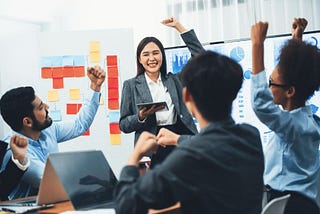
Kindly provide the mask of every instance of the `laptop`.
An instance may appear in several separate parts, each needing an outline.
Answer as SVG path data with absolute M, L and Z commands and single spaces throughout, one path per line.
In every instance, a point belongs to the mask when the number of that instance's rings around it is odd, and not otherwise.
M 47 159 L 43 176 L 40 185 L 38 195 L 36 199 L 36 205 L 39 206 L 70 200 L 75 210 L 85 210 L 103 208 L 115 208 L 113 193 L 114 188 L 118 181 L 111 168 L 102 151 L 75 151 L 73 152 L 50 153 Z M 32 202 L 28 199 L 20 202 L 32 206 Z M 19 203 L 17 200 L 15 203 Z

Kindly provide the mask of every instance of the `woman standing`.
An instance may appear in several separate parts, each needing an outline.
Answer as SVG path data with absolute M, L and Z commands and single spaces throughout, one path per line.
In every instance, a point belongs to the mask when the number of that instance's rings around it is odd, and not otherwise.
M 178 76 L 171 73 L 167 73 L 166 58 L 163 45 L 156 37 L 145 37 L 139 44 L 136 51 L 137 69 L 137 74 L 135 77 L 125 81 L 123 85 L 120 112 L 120 129 L 126 133 L 135 132 L 135 142 L 143 131 L 148 131 L 156 135 L 159 131 L 163 127 L 181 135 L 193 135 L 198 133 L 192 117 L 182 100 L 182 86 Z M 184 41 L 193 55 L 204 50 L 201 44 L 197 38 L 193 30 L 188 31 L 177 21 L 173 18 L 163 20 L 163 24 L 173 27 L 179 31 Z M 159 147 L 156 154 L 152 154 L 151 163 L 152 168 L 159 163 L 173 150 L 174 146 L 167 146 L 165 147 Z M 137 104 L 141 103 L 156 102 L 165 101 L 168 107 L 168 111 L 161 111 L 164 106 L 153 106 L 149 109 L 145 108 L 138 109 Z

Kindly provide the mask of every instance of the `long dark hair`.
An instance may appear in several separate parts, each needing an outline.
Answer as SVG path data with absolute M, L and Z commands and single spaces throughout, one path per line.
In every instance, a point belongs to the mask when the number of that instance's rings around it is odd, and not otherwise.
M 157 38 L 153 37 L 144 37 L 146 38 L 142 39 L 137 47 L 136 55 L 137 71 L 137 76 L 144 73 L 145 71 L 144 67 L 143 66 L 139 61 L 140 55 L 145 46 L 151 42 L 155 43 L 159 48 L 161 52 L 162 56 L 162 63 L 160 69 L 161 76 L 165 76 L 167 72 L 166 59 L 166 57 L 163 45 L 162 44 Z

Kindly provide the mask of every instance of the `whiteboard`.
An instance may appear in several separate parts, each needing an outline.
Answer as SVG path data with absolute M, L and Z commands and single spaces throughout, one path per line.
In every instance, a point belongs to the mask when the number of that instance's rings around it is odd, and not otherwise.
M 92 63 L 86 59 L 86 66 L 91 66 L 98 64 L 106 71 L 105 58 L 108 55 L 117 55 L 118 61 L 119 77 L 120 81 L 119 88 L 119 98 L 121 94 L 122 82 L 126 79 L 133 77 L 135 74 L 135 60 L 133 40 L 133 31 L 130 29 L 109 29 L 105 30 L 83 31 L 61 32 L 48 32 L 40 33 L 39 40 L 39 60 L 44 57 L 53 56 L 83 55 L 89 56 L 89 43 L 92 41 L 100 41 L 100 63 Z M 107 104 L 107 78 L 101 90 L 103 100 L 103 104 L 99 106 L 98 111 L 93 123 L 90 128 L 90 136 L 81 136 L 67 142 L 60 143 L 59 146 L 60 151 L 81 150 L 102 150 L 118 178 L 121 170 L 121 169 L 127 162 L 128 157 L 133 149 L 134 142 L 133 138 L 133 134 L 121 134 L 121 145 L 110 145 L 110 139 L 108 118 L 109 114 Z M 47 79 L 41 78 L 41 64 L 37 70 L 39 83 L 36 87 L 37 95 L 45 102 L 49 105 L 50 109 L 57 109 L 61 110 L 62 116 L 62 121 L 75 116 L 65 114 L 65 107 L 66 103 L 78 103 L 81 101 L 70 101 L 68 94 L 69 89 L 74 88 L 80 88 L 82 100 L 89 89 L 89 79 L 86 77 L 68 78 L 64 78 L 64 89 L 57 89 L 59 92 L 59 100 L 56 102 L 47 102 L 48 90 L 53 90 L 52 79 Z

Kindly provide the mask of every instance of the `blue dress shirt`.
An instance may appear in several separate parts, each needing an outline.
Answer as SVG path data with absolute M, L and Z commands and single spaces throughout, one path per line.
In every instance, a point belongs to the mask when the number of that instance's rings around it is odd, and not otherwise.
M 319 157 L 320 129 L 320 118 L 312 114 L 311 107 L 307 105 L 291 111 L 282 110 L 279 106 L 274 104 L 273 100 L 273 96 L 270 90 L 266 78 L 266 72 L 264 71 L 256 75 L 252 75 L 252 103 L 253 109 L 259 120 L 272 130 L 273 134 L 264 148 L 265 161 L 264 182 L 272 188 L 279 191 L 295 191 L 315 201 L 317 194 L 317 184 L 319 168 Z
M 29 146 L 28 144 L 27 154 L 30 159 L 30 167 L 25 173 L 20 182 L 10 195 L 9 199 L 25 197 L 32 195 L 37 195 L 40 183 L 44 170 L 46 159 L 49 153 L 58 152 L 58 143 L 72 139 L 79 136 L 88 130 L 93 121 L 99 106 L 100 92 L 96 92 L 90 89 L 79 112 L 73 120 L 59 122 L 55 122 L 49 127 L 42 131 L 41 135 L 37 141 L 28 138 Z M 11 152 L 7 152 L 3 163 L 7 163 L 11 155 Z M 4 138 L 4 141 L 9 142 L 12 135 L 10 135 Z M 16 133 L 14 133 L 20 135 L 22 134 Z

